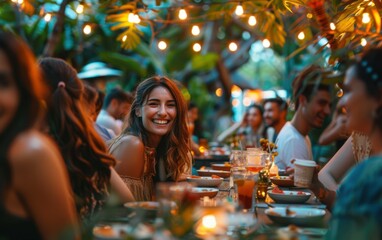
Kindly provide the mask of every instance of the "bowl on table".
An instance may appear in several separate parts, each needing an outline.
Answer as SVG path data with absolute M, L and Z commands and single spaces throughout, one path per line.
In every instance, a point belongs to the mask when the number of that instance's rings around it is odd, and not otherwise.
M 134 230 L 130 225 L 127 224 L 113 223 L 110 224 L 102 225 L 98 225 L 93 228 L 93 235 L 95 240 L 113 240 L 136 239 L 151 239 L 151 237 L 154 233 L 154 227 L 147 224 L 140 223 Z
M 199 176 L 209 176 L 216 175 L 223 178 L 227 178 L 230 177 L 230 171 L 214 170 L 197 170 Z
M 276 202 L 279 203 L 303 203 L 307 201 L 311 196 L 311 193 L 307 192 L 299 191 L 293 191 L 279 190 L 278 188 L 276 192 L 275 190 L 276 188 L 272 190 L 268 190 L 268 196 Z
M 321 225 L 325 214 L 325 210 L 321 209 L 314 208 L 292 207 L 277 207 L 273 208 L 265 209 L 265 214 L 274 222 L 279 224 L 284 225 L 294 224 L 300 226 L 306 226 Z
M 218 194 L 219 190 L 215 188 L 208 188 L 196 187 L 192 189 L 191 194 L 198 198 L 202 198 L 206 196 L 212 198 L 216 196 Z
M 280 176 L 276 177 L 271 177 L 270 179 L 272 183 L 278 186 L 283 187 L 294 187 L 294 180 L 293 180 L 288 176 Z
M 190 176 L 192 177 L 187 177 L 187 181 L 196 184 L 196 186 L 201 187 L 217 187 L 222 183 L 224 179 L 220 177 L 210 177 L 194 176 Z
M 231 164 L 227 163 L 221 164 L 215 163 L 217 164 L 211 164 L 211 168 L 214 170 L 230 171 L 231 169 Z
M 134 212 L 139 212 L 147 218 L 154 218 L 158 215 L 157 214 L 159 207 L 159 202 L 149 201 L 144 201 L 142 202 L 129 202 L 124 204 L 124 207 L 128 209 L 129 211 Z

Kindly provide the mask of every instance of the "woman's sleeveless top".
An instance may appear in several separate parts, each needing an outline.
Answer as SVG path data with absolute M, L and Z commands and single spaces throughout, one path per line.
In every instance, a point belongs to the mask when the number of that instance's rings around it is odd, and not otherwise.
M 368 137 L 364 134 L 357 132 L 353 132 L 351 136 L 352 138 L 352 147 L 353 153 L 356 163 L 358 163 L 363 160 L 368 158 L 370 154 L 371 150 L 371 143 Z

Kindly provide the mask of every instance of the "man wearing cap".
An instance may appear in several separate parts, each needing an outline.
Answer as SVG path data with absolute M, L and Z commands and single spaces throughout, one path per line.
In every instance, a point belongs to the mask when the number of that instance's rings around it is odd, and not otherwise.
M 123 72 L 107 67 L 106 63 L 100 62 L 93 62 L 84 66 L 82 70 L 78 73 L 78 77 L 97 89 L 102 91 L 104 92 L 105 90 L 106 82 L 111 81 L 121 76 Z
M 96 123 L 107 129 L 112 130 L 115 135 L 119 135 L 122 130 L 122 124 L 125 117 L 129 112 L 133 101 L 132 95 L 118 88 L 114 88 L 107 94 L 104 101 L 103 108 L 99 114 L 97 118 Z
M 300 159 L 313 160 L 313 157 L 311 143 L 308 134 L 312 128 L 317 128 L 321 127 L 326 117 L 330 114 L 331 98 L 329 85 L 323 84 L 321 80 L 324 78 L 324 73 L 322 68 L 313 65 L 302 71 L 294 80 L 292 84 L 293 96 L 295 103 L 296 112 L 291 121 L 286 123 L 280 132 L 276 140 L 278 147 L 279 155 L 275 158 L 275 162 L 279 169 L 283 169 L 289 172 L 293 172 L 293 165 L 291 160 L 296 159 Z

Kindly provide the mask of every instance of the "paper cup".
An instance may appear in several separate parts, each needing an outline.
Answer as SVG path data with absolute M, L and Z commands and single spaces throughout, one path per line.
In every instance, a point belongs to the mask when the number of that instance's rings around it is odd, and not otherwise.
M 307 160 L 296 159 L 294 163 L 295 168 L 294 173 L 294 185 L 298 187 L 309 187 L 312 181 L 314 170 L 316 166 L 317 165 L 315 161 Z

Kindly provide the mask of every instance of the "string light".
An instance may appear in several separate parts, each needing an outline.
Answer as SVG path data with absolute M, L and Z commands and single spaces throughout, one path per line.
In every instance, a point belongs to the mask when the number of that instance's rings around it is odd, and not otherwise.
M 235 14 L 238 16 L 242 16 L 244 12 L 244 10 L 242 6 L 242 4 L 241 6 L 240 4 L 236 6 L 235 10 Z
M 336 28 L 335 24 L 332 22 L 330 24 L 330 29 L 334 31 Z
M 365 47 L 367 44 L 367 40 L 364 38 L 362 38 L 360 42 L 361 46 Z
M 92 29 L 90 25 L 88 24 L 86 24 L 83 29 L 83 33 L 87 35 L 89 35 L 92 31 Z
M 302 30 L 298 35 L 299 36 L 297 36 L 299 40 L 301 40 L 305 39 L 305 34 Z
M 140 19 L 138 15 L 133 13 L 129 13 L 128 16 L 128 22 L 132 23 L 136 23 L 136 24 L 140 23 L 141 20 Z
M 187 17 L 187 13 L 185 9 L 181 8 L 179 11 L 179 15 L 178 16 L 180 20 L 184 20 L 187 19 L 188 15 Z
M 217 88 L 215 92 L 215 93 L 217 97 L 221 97 L 223 94 L 223 92 L 222 88 Z
M 263 47 L 265 48 L 269 48 L 271 44 L 269 40 L 268 39 L 264 39 L 262 42 Z
M 362 16 L 362 23 L 366 24 L 370 22 L 371 21 L 370 16 L 370 14 L 368 13 L 363 13 Z
M 201 50 L 201 45 L 199 43 L 195 43 L 194 45 L 193 43 L 193 50 L 196 52 L 200 52 Z
M 237 44 L 235 42 L 231 42 L 228 47 L 231 52 L 235 52 L 238 48 Z
M 251 26 L 255 26 L 257 23 L 256 17 L 254 16 L 250 16 L 248 20 L 248 24 Z
M 309 19 L 313 18 L 313 14 L 312 13 L 308 13 L 307 12 L 306 17 Z
M 16 3 L 21 5 L 21 3 L 22 5 L 24 1 L 22 0 L 10 0 L 14 3 Z
M 197 36 L 200 34 L 200 30 L 199 26 L 195 25 L 194 25 L 191 30 L 192 35 Z
M 47 13 L 44 17 L 44 21 L 49 22 L 51 20 L 52 16 L 50 13 Z
M 78 14 L 82 14 L 84 10 L 84 5 L 80 4 L 79 4 L 76 9 L 76 11 Z
M 122 39 L 122 40 L 124 43 L 127 39 L 127 35 L 124 35 Z
M 164 41 L 162 40 L 158 42 L 158 49 L 162 50 L 162 51 L 166 49 L 167 47 L 167 43 Z

